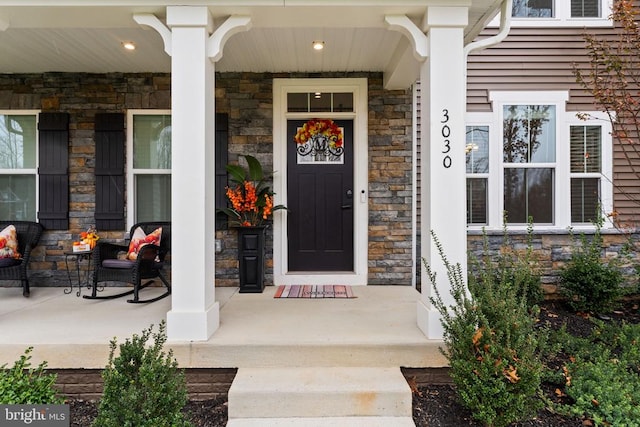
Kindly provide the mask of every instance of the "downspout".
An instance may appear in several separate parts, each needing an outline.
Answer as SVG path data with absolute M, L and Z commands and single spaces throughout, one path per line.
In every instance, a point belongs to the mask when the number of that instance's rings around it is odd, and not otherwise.
M 510 30 L 511 22 L 512 6 L 513 0 L 503 0 L 501 8 L 500 28 L 498 34 L 478 41 L 472 42 L 466 45 L 463 50 L 465 57 L 465 62 L 466 64 L 466 59 L 471 52 L 493 46 L 503 41 L 507 36 Z
M 495 35 L 478 41 L 472 42 L 464 46 L 463 50 L 464 60 L 464 81 L 465 87 L 464 94 L 465 100 L 464 99 L 465 112 L 467 109 L 467 91 L 468 79 L 467 75 L 468 71 L 468 55 L 473 52 L 476 51 L 493 46 L 503 41 L 507 36 L 511 27 L 511 20 L 513 0 L 503 0 L 501 7 L 499 32 Z

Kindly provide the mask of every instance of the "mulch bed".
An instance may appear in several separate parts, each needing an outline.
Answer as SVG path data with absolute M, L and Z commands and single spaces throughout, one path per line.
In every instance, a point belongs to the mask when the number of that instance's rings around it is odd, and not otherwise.
M 435 384 L 413 387 L 413 418 L 417 427 L 455 427 L 468 426 L 481 427 L 480 423 L 475 422 L 468 411 L 458 402 L 454 386 L 450 384 Z M 556 330 L 565 324 L 569 333 L 578 336 L 588 336 L 594 326 L 588 315 L 571 313 L 562 303 L 549 301 L 541 305 L 540 324 Z M 227 402 L 225 398 L 200 401 L 190 401 L 184 409 L 195 427 L 225 427 L 227 422 Z M 576 427 L 594 425 L 587 420 L 567 417 L 543 410 L 532 420 L 513 424 L 509 427 Z M 89 427 L 97 414 L 97 402 L 73 400 L 70 405 L 72 427 Z M 610 315 L 612 322 L 624 321 L 631 323 L 640 323 L 640 306 L 638 301 L 626 301 L 620 309 Z M 555 386 L 543 384 L 543 390 L 550 399 L 559 399 L 554 395 Z
M 222 427 L 226 426 L 228 418 L 227 413 L 227 403 L 226 398 L 220 398 L 218 399 L 192 401 L 188 402 L 184 409 L 194 427 Z M 97 402 L 81 400 L 71 400 L 70 405 L 71 427 L 90 427 L 97 414 Z

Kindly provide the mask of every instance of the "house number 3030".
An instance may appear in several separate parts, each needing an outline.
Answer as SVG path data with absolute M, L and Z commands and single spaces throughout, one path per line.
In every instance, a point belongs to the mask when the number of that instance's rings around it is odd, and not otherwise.
M 442 149 L 441 153 L 444 154 L 442 161 L 444 168 L 450 168 L 452 164 L 452 159 L 449 153 L 451 151 L 450 142 L 451 129 L 448 123 L 450 119 L 448 109 L 442 109 L 442 119 L 440 123 L 442 124 L 441 130 L 441 134 L 443 139 Z

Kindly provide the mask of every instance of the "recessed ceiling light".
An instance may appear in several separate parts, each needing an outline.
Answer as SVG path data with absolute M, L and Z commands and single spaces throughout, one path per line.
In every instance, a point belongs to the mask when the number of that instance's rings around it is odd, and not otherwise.
M 319 41 L 313 41 L 312 43 L 313 49 L 317 50 L 321 50 L 323 49 L 325 44 L 324 41 L 323 41 L 317 40 Z
M 122 42 L 123 49 L 124 48 L 128 50 L 134 50 L 136 49 L 136 45 L 131 41 L 126 41 Z

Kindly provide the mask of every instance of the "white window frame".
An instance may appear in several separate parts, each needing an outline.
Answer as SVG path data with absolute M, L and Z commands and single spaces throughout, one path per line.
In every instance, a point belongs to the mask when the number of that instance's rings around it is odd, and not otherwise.
M 554 0 L 555 17 L 543 18 L 511 17 L 511 27 L 564 27 L 613 27 L 613 22 L 609 17 L 612 10 L 612 0 L 600 0 L 601 17 L 595 18 L 571 18 L 570 0 Z M 490 23 L 489 27 L 500 27 L 500 12 Z
M 493 122 L 493 113 L 473 113 L 473 115 L 468 117 L 465 123 L 465 128 L 470 126 L 479 127 L 487 127 L 489 134 L 489 170 L 485 173 L 466 173 L 466 179 L 487 179 L 487 224 L 469 224 L 469 226 L 474 228 L 479 227 L 485 227 L 492 223 L 491 218 L 492 211 L 490 203 L 492 189 L 494 185 L 493 181 L 496 175 L 491 173 L 494 161 L 491 147 L 492 145 L 492 137 L 495 131 L 495 126 Z
M 600 174 L 594 173 L 572 173 L 570 170 L 570 159 L 566 162 L 569 169 L 569 179 L 582 177 L 587 178 L 599 177 L 600 181 L 600 195 L 602 207 L 601 211 L 605 220 L 603 228 L 615 228 L 611 221 L 607 221 L 607 213 L 613 212 L 613 151 L 612 128 L 610 119 L 605 112 L 585 112 L 589 118 L 588 122 L 580 119 L 575 112 L 570 112 L 566 116 L 566 121 L 565 126 L 567 133 L 567 151 L 570 155 L 569 131 L 571 126 L 575 126 L 596 125 L 601 126 L 601 169 Z M 590 225 L 580 224 L 571 224 L 572 229 L 593 229 L 594 227 Z M 568 220 L 571 221 L 571 207 L 569 202 Z M 569 182 L 569 192 L 570 190 L 570 180 Z M 570 199 L 570 192 L 568 196 Z
M 28 116 L 26 115 L 35 116 L 36 131 L 35 136 L 36 139 L 35 144 L 35 151 L 36 163 L 34 168 L 10 169 L 6 169 L 0 168 L 0 174 L 5 175 L 31 175 L 35 177 L 35 211 L 36 217 L 33 221 L 38 221 L 39 203 L 39 179 L 38 175 L 39 165 L 39 134 L 38 130 L 39 126 L 39 116 L 42 110 L 0 110 L 0 115 L 18 116 L 21 115 Z
M 127 205 L 126 209 L 127 215 L 127 229 L 130 229 L 136 222 L 137 213 L 136 212 L 136 196 L 135 175 L 155 175 L 166 174 L 171 175 L 171 169 L 143 169 L 137 170 L 133 168 L 134 146 L 133 148 L 134 116 L 143 115 L 171 115 L 171 110 L 163 109 L 133 109 L 127 111 L 127 138 L 126 157 L 127 189 Z
M 468 224 L 468 230 L 503 230 L 504 197 L 503 132 L 503 105 L 556 105 L 556 163 L 549 163 L 548 167 L 555 167 L 554 204 L 554 224 L 535 224 L 535 231 L 565 231 L 570 227 L 577 230 L 592 230 L 595 226 L 588 224 L 571 224 L 570 180 L 572 175 L 570 169 L 570 156 L 569 129 L 571 125 L 597 125 L 602 127 L 600 189 L 603 215 L 613 210 L 612 162 L 612 147 L 611 124 L 606 114 L 599 112 L 579 112 L 587 115 L 590 119 L 586 121 L 579 119 L 577 111 L 566 111 L 566 105 L 569 95 L 567 91 L 550 91 L 546 92 L 530 91 L 497 91 L 489 93 L 489 98 L 493 105 L 493 112 L 467 112 L 465 126 L 489 126 L 489 138 L 488 215 L 488 223 L 484 225 Z M 509 230 L 526 230 L 528 224 L 509 224 Z M 612 228 L 613 224 L 606 220 L 603 228 Z

